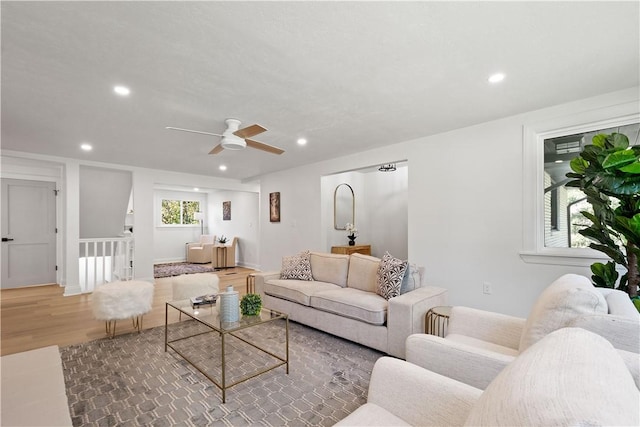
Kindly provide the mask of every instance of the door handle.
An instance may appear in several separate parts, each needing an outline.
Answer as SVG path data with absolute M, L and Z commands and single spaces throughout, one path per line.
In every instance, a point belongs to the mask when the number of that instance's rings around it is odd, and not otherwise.
M 9 238 L 3 237 L 2 240 L 2 242 L 14 241 L 14 239 L 13 238 Z

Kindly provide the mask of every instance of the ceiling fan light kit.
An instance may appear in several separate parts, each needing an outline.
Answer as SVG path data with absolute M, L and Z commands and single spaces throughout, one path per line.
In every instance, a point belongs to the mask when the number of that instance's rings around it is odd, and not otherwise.
M 185 132 L 217 136 L 222 138 L 220 143 L 209 152 L 209 154 L 217 154 L 224 150 L 241 150 L 247 147 L 257 149 L 275 154 L 282 154 L 285 150 L 263 143 L 247 139 L 268 130 L 258 124 L 254 124 L 241 129 L 239 128 L 241 123 L 239 119 L 225 119 L 227 127 L 223 134 L 219 134 L 175 127 L 166 127 L 166 129 Z

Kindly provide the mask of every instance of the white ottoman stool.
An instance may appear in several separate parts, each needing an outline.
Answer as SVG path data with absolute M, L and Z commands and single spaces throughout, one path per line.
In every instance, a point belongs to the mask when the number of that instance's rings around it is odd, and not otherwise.
M 198 273 L 194 274 L 191 274 L 176 276 L 172 279 L 172 298 L 174 301 L 187 299 L 200 296 L 209 295 L 217 295 L 219 292 L 219 279 L 217 275 L 212 273 Z
M 152 283 L 141 281 L 115 281 L 117 282 L 106 283 L 99 286 L 94 290 L 91 299 L 94 317 L 99 320 L 105 320 L 105 324 L 106 334 L 111 338 L 115 337 L 116 320 L 130 318 L 132 318 L 134 327 L 140 332 L 142 328 L 142 316 L 151 310 L 154 288 Z

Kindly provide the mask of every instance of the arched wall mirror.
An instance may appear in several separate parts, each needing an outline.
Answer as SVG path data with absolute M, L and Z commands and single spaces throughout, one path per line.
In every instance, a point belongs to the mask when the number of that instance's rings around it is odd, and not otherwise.
M 337 230 L 345 230 L 347 223 L 355 224 L 355 198 L 353 190 L 351 186 L 345 183 L 342 183 L 337 186 L 334 192 L 334 228 Z

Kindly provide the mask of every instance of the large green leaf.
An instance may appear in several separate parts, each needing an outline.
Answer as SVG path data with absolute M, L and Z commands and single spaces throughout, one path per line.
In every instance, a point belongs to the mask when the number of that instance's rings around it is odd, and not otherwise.
M 623 134 L 617 133 L 613 133 L 609 138 L 607 138 L 608 142 L 611 142 L 615 148 L 622 149 L 626 149 L 629 145 L 629 141 L 627 136 Z
M 608 169 L 618 169 L 622 167 L 630 164 L 637 161 L 637 156 L 632 151 L 628 150 L 622 150 L 609 154 L 604 160 L 602 164 L 603 168 Z
M 585 146 L 581 154 L 580 155 L 582 158 L 588 162 L 597 164 L 599 163 L 598 156 L 601 152 L 602 154 L 603 149 L 594 145 L 588 145 L 586 146 Z
M 606 264 L 601 263 L 597 262 L 591 265 L 591 270 L 593 274 L 592 278 L 595 285 L 601 287 L 614 288 L 619 275 L 615 268 L 616 264 L 610 261 Z
M 596 134 L 592 139 L 592 143 L 596 146 L 601 148 L 605 148 L 606 141 L 607 139 L 607 135 L 605 134 Z
M 621 171 L 626 173 L 635 174 L 640 174 L 640 160 L 636 159 L 636 161 L 619 169 Z
M 627 261 L 624 255 L 617 247 L 613 247 L 592 243 L 588 246 L 591 248 L 604 253 L 610 257 L 613 261 L 626 267 L 627 267 Z
M 636 244 L 640 244 L 640 213 L 630 218 L 620 216 L 616 217 L 616 224 L 620 226 L 620 232 L 624 234 L 626 238 Z
M 579 174 L 584 174 L 586 170 L 586 169 L 589 165 L 589 163 L 581 157 L 576 157 L 571 160 L 570 165 L 571 169 L 575 172 Z M 578 178 L 578 175 L 573 177 Z M 569 175 L 568 173 L 567 176 Z
M 606 194 L 617 196 L 626 195 L 637 195 L 640 191 L 640 176 L 617 176 L 609 174 L 604 174 L 594 178 L 592 183 Z

